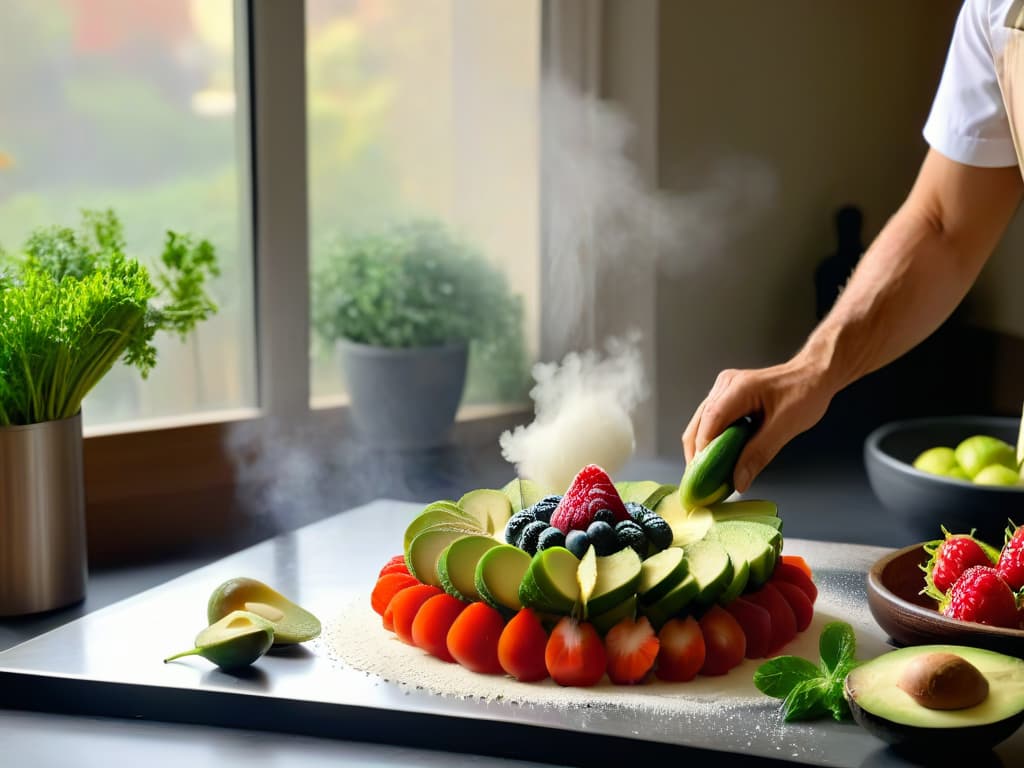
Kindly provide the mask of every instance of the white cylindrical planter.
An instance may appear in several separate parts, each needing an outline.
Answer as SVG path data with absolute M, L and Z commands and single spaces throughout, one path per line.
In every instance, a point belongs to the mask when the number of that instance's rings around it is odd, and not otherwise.
M 0 427 L 0 616 L 19 616 L 63 607 L 84 599 L 87 575 L 82 452 L 83 447 L 81 413 L 67 419 L 22 426 Z

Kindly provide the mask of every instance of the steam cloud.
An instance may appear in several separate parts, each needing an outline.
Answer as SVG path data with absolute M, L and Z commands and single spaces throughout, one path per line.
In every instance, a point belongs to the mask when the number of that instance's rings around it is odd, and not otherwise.
M 693 192 L 674 194 L 653 188 L 630 154 L 634 128 L 619 108 L 553 78 L 542 83 L 545 283 L 558 288 L 558 296 L 544 297 L 544 324 L 549 356 L 562 362 L 540 362 L 533 368 L 535 421 L 503 434 L 499 441 L 504 458 L 516 465 L 518 473 L 560 493 L 584 464 L 597 463 L 613 474 L 630 459 L 635 445 L 633 415 L 648 393 L 645 358 L 651 361 L 650 340 L 633 330 L 627 314 L 598 310 L 598 296 L 611 284 L 621 291 L 625 301 L 652 303 L 658 274 L 678 277 L 695 273 L 718 257 L 745 224 L 766 208 L 774 192 L 774 177 L 763 164 L 744 157 L 719 162 Z M 244 506 L 256 525 L 286 529 L 380 497 L 414 500 L 440 497 L 468 479 L 452 453 L 428 466 L 423 458 L 378 452 L 351 440 L 333 441 L 320 430 L 263 424 L 238 426 L 229 438 Z M 489 482 L 481 475 L 495 468 L 473 466 L 472 473 L 478 486 Z M 629 292 L 638 274 L 648 280 Z M 433 486 L 424 488 L 422 477 L 434 478 Z
M 647 394 L 637 336 L 625 340 L 611 338 L 607 344 L 607 356 L 603 357 L 593 350 L 568 354 L 560 364 L 540 363 L 534 366 L 533 374 L 536 384 L 530 393 L 535 403 L 536 418 L 532 424 L 504 432 L 499 441 L 504 458 L 517 465 L 518 476 L 533 479 L 546 489 L 561 493 L 567 488 L 580 468 L 593 462 L 611 473 L 621 468 L 634 452 L 635 440 L 631 414 L 635 407 Z
M 744 157 L 719 162 L 706 182 L 687 194 L 672 194 L 653 188 L 630 155 L 634 127 L 617 107 L 551 78 L 543 86 L 545 209 L 546 284 L 558 293 L 552 301 L 545 301 L 545 332 L 554 350 L 589 349 L 567 354 L 561 364 L 541 363 L 534 367 L 535 422 L 502 435 L 499 441 L 504 458 L 516 465 L 519 476 L 532 478 L 551 491 L 562 492 L 582 466 L 594 462 L 614 474 L 635 452 L 634 410 L 647 394 L 642 337 L 629 327 L 629 313 L 598 299 L 613 286 L 622 301 L 653 301 L 659 274 L 676 277 L 696 272 L 716 258 L 758 211 L 764 210 L 775 193 L 774 176 L 763 164 Z M 616 334 L 606 344 L 607 358 L 595 351 L 599 337 L 609 332 Z

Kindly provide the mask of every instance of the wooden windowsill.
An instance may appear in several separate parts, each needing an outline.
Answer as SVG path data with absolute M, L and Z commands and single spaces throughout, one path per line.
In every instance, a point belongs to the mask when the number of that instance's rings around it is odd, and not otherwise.
M 311 411 L 304 423 L 271 424 L 256 411 L 247 409 L 175 419 L 161 419 L 89 430 L 84 441 L 84 469 L 90 563 L 97 565 L 115 565 L 197 554 L 227 546 L 243 546 L 281 531 L 277 515 L 256 520 L 240 499 L 257 498 L 289 468 L 275 459 L 293 449 L 308 461 L 321 461 L 325 466 L 312 469 L 325 472 L 330 457 L 351 437 L 347 407 L 335 406 Z M 501 432 L 532 419 L 531 409 L 523 405 L 469 406 L 461 409 L 452 433 L 452 445 L 463 448 L 494 447 Z

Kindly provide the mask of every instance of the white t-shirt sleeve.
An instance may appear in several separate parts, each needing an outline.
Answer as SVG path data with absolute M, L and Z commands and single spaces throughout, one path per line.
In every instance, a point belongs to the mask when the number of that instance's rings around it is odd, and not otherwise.
M 924 137 L 931 147 L 957 162 L 975 166 L 996 167 L 1017 165 L 1017 158 L 995 68 L 989 0 L 965 0 L 955 27 L 944 70 L 931 110 L 923 131 Z

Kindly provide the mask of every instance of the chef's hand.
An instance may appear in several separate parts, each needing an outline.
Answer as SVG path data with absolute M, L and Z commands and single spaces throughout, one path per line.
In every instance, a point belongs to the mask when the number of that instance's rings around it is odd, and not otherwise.
M 828 383 L 828 375 L 816 363 L 803 360 L 798 356 L 783 364 L 761 369 L 721 371 L 708 395 L 696 410 L 682 436 L 685 457 L 687 462 L 734 421 L 746 415 L 754 415 L 760 427 L 745 446 L 737 462 L 733 480 L 736 490 L 742 493 L 748 489 L 752 481 L 792 438 L 816 424 L 822 417 L 835 393 Z

